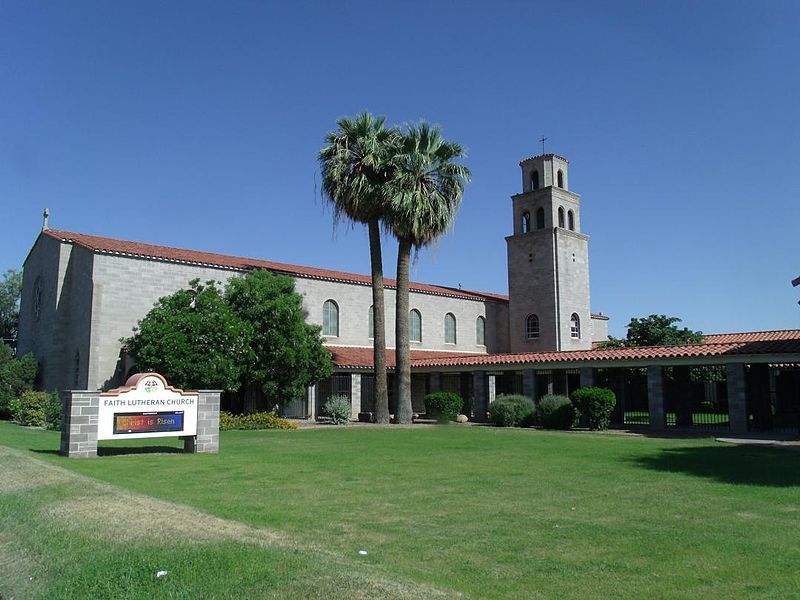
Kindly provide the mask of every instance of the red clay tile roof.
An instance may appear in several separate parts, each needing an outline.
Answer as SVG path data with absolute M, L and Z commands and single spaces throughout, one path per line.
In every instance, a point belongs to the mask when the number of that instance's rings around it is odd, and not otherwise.
M 798 330 L 776 330 L 772 331 L 750 332 L 715 334 L 708 334 L 704 336 L 704 344 L 733 343 L 741 343 L 767 341 L 794 340 L 798 338 L 799 333 Z
M 333 355 L 332 359 L 335 365 L 340 368 L 355 369 L 373 368 L 373 349 L 362 347 L 326 346 L 326 349 L 330 351 Z M 411 361 L 420 360 L 460 356 L 464 356 L 463 353 L 454 353 L 435 351 L 415 350 L 411 350 Z M 387 367 L 394 369 L 396 362 L 396 354 L 394 349 L 386 349 L 386 356 Z
M 241 271 L 263 268 L 277 273 L 308 278 L 365 285 L 371 285 L 371 276 L 304 266 L 183 249 L 115 239 L 52 229 L 47 229 L 42 233 L 60 241 L 71 243 L 95 252 L 101 252 L 221 268 Z M 493 293 L 464 290 L 442 286 L 411 282 L 410 289 L 415 292 L 479 301 L 487 300 L 491 301 L 508 302 L 508 296 Z M 396 281 L 388 278 L 384 280 L 387 287 L 396 287 Z
M 463 355 L 452 357 L 443 357 L 412 360 L 411 367 L 476 366 L 595 361 L 640 360 L 654 359 L 706 357 L 730 355 L 773 354 L 797 354 L 796 359 L 788 362 L 800 362 L 800 330 L 784 330 L 767 332 L 752 332 L 710 335 L 703 343 L 690 345 L 600 349 L 572 351 L 506 354 Z
M 691 345 L 601 349 L 575 351 L 493 354 L 470 354 L 412 350 L 411 367 L 469 367 L 595 361 L 642 360 L 653 359 L 707 357 L 730 355 L 771 354 L 797 354 L 796 359 L 792 357 L 788 362 L 800 362 L 800 330 L 780 330 L 782 331 L 750 332 L 708 335 L 703 343 Z M 372 348 L 330 347 L 335 365 L 340 368 L 363 369 L 372 368 Z M 395 363 L 395 350 L 387 350 L 387 364 L 393 368 Z

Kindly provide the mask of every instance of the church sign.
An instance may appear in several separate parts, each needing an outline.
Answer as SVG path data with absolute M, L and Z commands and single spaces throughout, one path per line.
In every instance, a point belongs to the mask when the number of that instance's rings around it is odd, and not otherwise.
M 188 436 L 196 436 L 198 397 L 198 392 L 185 392 L 171 387 L 161 375 L 153 373 L 133 375 L 126 383 L 125 387 L 99 394 L 98 440 L 129 438 Z
M 98 440 L 123 440 L 147 438 L 179 437 L 183 440 L 185 452 L 217 453 L 219 449 L 219 416 L 220 390 L 184 391 L 170 386 L 162 375 L 155 373 L 144 373 L 131 376 L 124 386 L 107 392 L 67 390 L 61 393 L 62 411 L 61 453 L 66 456 L 85 458 L 97 456 Z

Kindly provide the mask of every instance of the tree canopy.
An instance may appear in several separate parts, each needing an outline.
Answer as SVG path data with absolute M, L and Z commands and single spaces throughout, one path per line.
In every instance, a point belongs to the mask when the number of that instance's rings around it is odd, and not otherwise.
M 30 352 L 21 358 L 14 358 L 11 347 L 5 344 L 0 344 L 0 418 L 6 418 L 10 416 L 9 409 L 9 404 L 12 400 L 20 397 L 22 393 L 33 389 L 34 382 L 38 372 L 38 363 Z
M 676 324 L 682 322 L 681 318 L 652 314 L 647 317 L 639 318 L 632 318 L 628 326 L 626 338 L 621 339 L 610 336 L 607 342 L 601 344 L 601 348 L 675 345 L 699 343 L 703 341 L 703 334 L 699 331 L 693 331 L 685 327 L 680 329 Z
M 322 345 L 319 326 L 307 324 L 304 318 L 301 295 L 295 292 L 294 282 L 290 277 L 275 275 L 265 270 L 258 270 L 230 281 L 225 296 L 226 303 L 245 326 L 244 349 L 245 353 L 241 378 L 242 383 L 258 386 L 275 402 L 282 403 L 296 399 L 304 394 L 308 385 L 330 376 L 333 372 L 330 353 Z
M 301 296 L 294 291 L 294 283 L 290 278 L 259 270 L 231 280 L 224 292 L 213 280 L 202 284 L 197 279 L 190 282 L 189 288 L 160 299 L 149 313 L 140 321 L 135 333 L 126 343 L 139 369 L 159 372 L 176 386 L 191 389 L 220 389 L 235 391 L 246 385 L 261 388 L 275 404 L 285 403 L 301 396 L 308 384 L 332 374 L 330 355 L 322 345 L 318 327 L 306 324 L 303 318 Z
M 0 283 L 0 340 L 9 345 L 14 346 L 15 344 L 18 331 L 19 311 L 19 305 L 22 288 L 22 281 L 23 277 L 22 272 L 14 270 L 9 270 L 4 273 L 3 279 Z

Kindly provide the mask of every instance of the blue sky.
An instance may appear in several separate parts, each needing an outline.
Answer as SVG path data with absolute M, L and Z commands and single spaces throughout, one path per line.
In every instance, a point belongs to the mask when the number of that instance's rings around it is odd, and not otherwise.
M 800 327 L 800 291 L 789 284 L 800 272 L 797 247 L 800 216 L 800 4 L 793 2 L 556 2 L 103 2 L 0 2 L 0 270 L 20 267 L 41 225 L 41 209 L 50 207 L 52 228 L 368 273 L 367 237 L 361 229 L 333 228 L 331 214 L 318 194 L 317 151 L 338 117 L 367 109 L 396 123 L 425 119 L 442 126 L 445 136 L 466 146 L 473 177 L 452 232 L 420 255 L 411 275 L 415 280 L 499 292 L 507 291 L 505 238 L 512 228 L 510 195 L 520 191 L 519 160 L 540 153 L 539 137 L 548 135 L 547 149 L 570 158 L 570 189 L 582 195 L 582 225 L 590 240 L 592 309 L 611 315 L 611 332 L 621 336 L 630 317 L 658 313 L 681 316 L 690 328 L 711 332 Z M 394 276 L 395 242 L 385 240 L 385 273 Z

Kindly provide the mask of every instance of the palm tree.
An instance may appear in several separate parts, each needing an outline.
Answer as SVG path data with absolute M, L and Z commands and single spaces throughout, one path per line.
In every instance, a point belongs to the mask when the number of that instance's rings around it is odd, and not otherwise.
M 385 315 L 380 223 L 384 213 L 386 184 L 389 178 L 388 161 L 392 154 L 391 150 L 397 139 L 397 131 L 385 128 L 385 117 L 376 117 L 365 111 L 353 118 L 345 117 L 337 121 L 338 129 L 327 134 L 318 158 L 321 168 L 323 196 L 333 205 L 335 222 L 344 217 L 352 221 L 366 224 L 368 228 L 370 249 L 373 307 L 374 341 L 374 370 L 375 420 L 379 423 L 389 423 L 385 346 Z
M 444 233 L 451 225 L 470 177 L 469 168 L 454 162 L 466 155 L 461 146 L 444 140 L 438 127 L 422 124 L 409 126 L 403 135 L 392 164 L 391 203 L 384 219 L 387 226 L 398 240 L 396 307 L 396 372 L 398 380 L 398 393 L 396 419 L 397 423 L 411 423 L 413 416 L 410 388 L 409 309 L 409 267 L 412 246 L 416 250 L 429 244 Z

